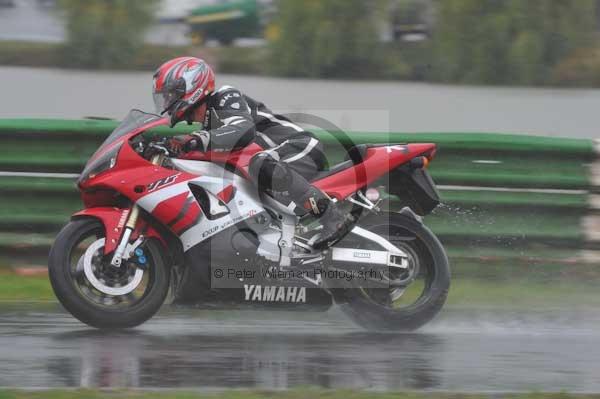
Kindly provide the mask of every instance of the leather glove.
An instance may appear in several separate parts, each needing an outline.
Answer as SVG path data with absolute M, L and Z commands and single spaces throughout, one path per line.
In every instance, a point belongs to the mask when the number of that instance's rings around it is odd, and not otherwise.
M 179 154 L 189 152 L 195 149 L 197 145 L 198 138 L 190 134 L 191 135 L 178 135 L 171 138 L 168 143 L 169 151 L 175 154 Z
M 192 151 L 203 151 L 201 152 L 207 151 L 210 140 L 210 134 L 204 130 L 199 132 L 195 132 L 188 135 L 178 135 L 173 137 L 169 142 L 169 149 L 172 153 L 177 154 L 186 153 Z

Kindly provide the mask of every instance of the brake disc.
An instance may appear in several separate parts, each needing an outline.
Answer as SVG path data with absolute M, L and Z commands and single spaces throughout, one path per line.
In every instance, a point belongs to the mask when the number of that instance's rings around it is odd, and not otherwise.
M 115 296 L 121 296 L 126 295 L 134 291 L 139 286 L 142 281 L 144 271 L 137 267 L 134 276 L 129 280 L 127 284 L 119 287 L 108 286 L 97 277 L 94 272 L 93 259 L 95 254 L 105 246 L 105 238 L 101 238 L 90 245 L 83 256 L 83 269 L 85 276 L 92 286 L 99 291 L 105 294 Z M 120 266 L 125 268 L 125 265 Z

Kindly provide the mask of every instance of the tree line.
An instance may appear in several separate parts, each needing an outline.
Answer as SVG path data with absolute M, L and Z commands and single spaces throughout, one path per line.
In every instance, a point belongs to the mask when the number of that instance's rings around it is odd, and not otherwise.
M 272 63 L 274 72 L 284 75 L 312 77 L 346 77 L 383 78 L 477 84 L 510 84 L 521 85 L 600 84 L 600 46 L 597 15 L 599 6 L 597 0 L 438 0 L 424 1 L 412 0 L 279 0 L 279 14 L 277 22 L 282 33 L 272 45 Z M 381 27 L 389 26 L 392 8 L 405 17 L 419 5 L 430 7 L 431 18 L 427 22 L 428 38 L 417 42 L 381 41 Z
M 390 79 L 476 84 L 600 86 L 600 42 L 598 18 L 599 0 L 274 0 L 275 13 L 271 22 L 278 33 L 267 44 L 268 61 L 265 66 L 267 73 L 291 77 Z M 143 32 L 152 22 L 152 15 L 158 0 L 60 0 L 66 13 L 69 39 L 65 52 L 77 64 L 83 66 L 119 65 L 140 48 Z M 417 41 L 393 40 L 394 34 L 385 36 L 396 23 L 410 23 L 415 20 L 426 26 L 427 39 Z

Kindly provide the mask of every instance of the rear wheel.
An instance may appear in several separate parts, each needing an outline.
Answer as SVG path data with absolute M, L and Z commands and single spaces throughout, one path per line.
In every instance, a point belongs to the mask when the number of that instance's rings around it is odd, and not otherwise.
M 149 240 L 140 247 L 143 251 L 147 262 L 143 265 L 125 261 L 118 269 L 110 265 L 110 256 L 104 256 L 104 228 L 96 219 L 81 219 L 70 222 L 60 232 L 50 252 L 49 259 L 49 277 L 56 296 L 64 307 L 75 317 L 84 323 L 97 328 L 128 328 L 137 326 L 153 316 L 163 304 L 169 288 L 170 273 L 162 258 L 159 245 L 155 240 Z
M 450 283 L 450 272 L 447 257 L 441 244 L 429 229 L 413 218 L 401 214 L 389 213 L 384 215 L 372 216 L 360 222 L 359 226 L 380 235 L 405 252 L 408 258 L 408 268 L 404 270 L 396 268 L 388 268 L 384 274 L 386 280 L 384 286 L 375 286 L 355 287 L 341 291 L 342 310 L 361 326 L 369 330 L 390 331 L 408 331 L 417 329 L 433 319 L 443 306 L 448 295 Z M 351 245 L 355 248 L 378 250 L 373 243 L 357 240 L 356 236 L 351 235 L 338 244 L 341 248 Z

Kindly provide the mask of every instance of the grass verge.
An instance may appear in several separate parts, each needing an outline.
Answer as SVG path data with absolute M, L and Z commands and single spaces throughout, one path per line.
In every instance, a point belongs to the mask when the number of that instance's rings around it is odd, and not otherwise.
M 2 272 L 0 275 L 0 302 L 21 301 L 35 301 L 44 302 L 56 300 L 47 276 L 21 276 L 7 272 Z
M 575 281 L 563 282 L 534 282 L 523 280 L 506 280 L 500 281 L 476 279 L 466 279 L 455 279 L 452 283 L 447 304 L 457 306 L 491 306 L 501 308 L 569 308 L 583 305 L 593 307 L 600 306 L 600 298 L 596 286 L 590 282 L 579 282 Z
M 490 306 L 504 308 L 540 307 L 569 307 L 584 304 L 588 306 L 600 306 L 600 297 L 597 292 L 597 286 L 592 282 L 586 282 L 578 280 L 564 281 L 550 281 L 512 280 L 508 279 L 502 280 L 466 278 L 457 278 L 453 280 L 447 304 L 454 306 Z M 47 302 L 56 300 L 47 276 L 22 276 L 5 272 L 0 274 L 0 302 L 26 301 L 31 302 Z

